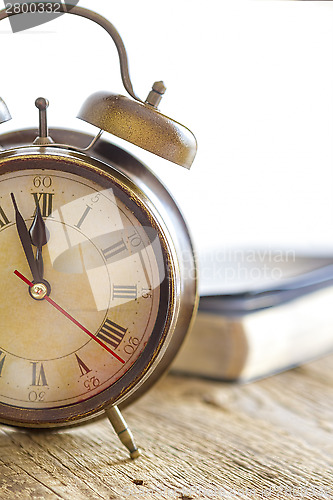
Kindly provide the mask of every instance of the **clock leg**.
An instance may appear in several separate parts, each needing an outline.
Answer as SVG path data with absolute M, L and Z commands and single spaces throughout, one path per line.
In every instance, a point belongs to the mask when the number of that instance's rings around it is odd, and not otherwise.
M 118 407 L 114 406 L 104 411 L 119 438 L 122 443 L 130 452 L 130 458 L 134 459 L 139 457 L 141 453 L 140 449 L 136 445 L 132 433 L 127 424 Z

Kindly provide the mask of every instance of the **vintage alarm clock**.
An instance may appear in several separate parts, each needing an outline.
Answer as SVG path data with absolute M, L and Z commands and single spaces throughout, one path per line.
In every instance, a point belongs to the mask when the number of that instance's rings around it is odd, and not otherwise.
M 0 136 L 0 318 L 0 421 L 5 424 L 34 428 L 53 428 L 75 425 L 105 414 L 134 459 L 140 453 L 117 406 L 126 406 L 149 388 L 166 370 L 180 347 L 195 313 L 197 302 L 196 268 L 192 245 L 184 219 L 168 191 L 148 168 L 126 151 L 101 138 L 103 130 L 188 169 L 196 154 L 196 139 L 188 129 L 159 112 L 157 107 L 166 88 L 161 81 L 155 83 L 144 103 L 134 93 L 128 71 L 127 55 L 122 41 L 114 26 L 98 14 L 76 6 L 60 4 L 61 11 L 87 18 L 99 24 L 110 34 L 118 49 L 123 83 L 130 97 L 104 92 L 94 93 L 83 105 L 77 117 L 99 128 L 96 138 L 74 130 L 47 129 L 47 99 L 38 98 L 35 104 L 39 111 L 39 129 L 18 130 Z M 1 10 L 0 19 L 26 12 L 36 12 L 42 3 L 25 3 L 14 11 Z M 0 124 L 12 118 L 2 98 L 0 104 Z

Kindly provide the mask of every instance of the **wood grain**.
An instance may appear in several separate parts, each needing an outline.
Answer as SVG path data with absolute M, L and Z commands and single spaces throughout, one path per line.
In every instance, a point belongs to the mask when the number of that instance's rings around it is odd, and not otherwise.
M 141 400 L 124 412 L 138 443 L 143 448 L 143 456 L 134 462 L 130 460 L 105 419 L 82 427 L 58 432 L 30 432 L 0 426 L 0 498 L 13 499 L 122 499 L 126 500 L 197 499 L 302 499 L 310 500 L 333 499 L 333 355 L 323 359 L 265 380 L 242 386 L 191 378 L 183 378 L 169 375 Z

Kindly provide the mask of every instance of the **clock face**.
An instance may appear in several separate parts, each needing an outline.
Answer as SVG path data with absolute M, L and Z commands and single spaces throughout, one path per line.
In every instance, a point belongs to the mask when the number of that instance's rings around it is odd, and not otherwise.
M 157 228 L 152 221 L 151 214 L 112 178 L 96 168 L 92 170 L 69 160 L 35 159 L 11 162 L 0 170 L 0 317 L 0 400 L 4 413 L 14 414 L 15 407 L 47 413 L 82 403 L 85 411 L 91 411 L 115 395 L 109 390 L 127 376 L 119 391 L 134 383 L 140 374 L 133 367 L 139 359 L 143 370 L 150 356 L 150 345 L 156 346 L 161 340 L 169 303 L 169 287 L 166 272 L 166 258 Z M 37 235 L 44 232 L 45 240 L 38 251 L 43 263 L 43 277 L 36 284 L 19 236 L 14 202 L 28 229 L 42 216 L 44 226 Z M 36 260 L 37 246 L 35 233 L 33 252 Z M 30 411 L 32 421 L 40 418 Z

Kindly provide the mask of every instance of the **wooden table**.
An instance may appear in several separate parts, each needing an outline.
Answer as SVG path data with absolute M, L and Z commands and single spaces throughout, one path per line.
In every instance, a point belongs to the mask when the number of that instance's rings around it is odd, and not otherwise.
M 321 360 L 262 381 L 241 386 L 169 375 L 141 400 L 125 411 L 126 418 L 143 450 L 143 456 L 135 461 L 128 460 L 126 451 L 119 443 L 107 421 L 103 420 L 82 427 L 55 433 L 32 433 L 0 426 L 0 498 L 7 499 L 136 499 L 183 499 L 333 499 L 333 355 Z

